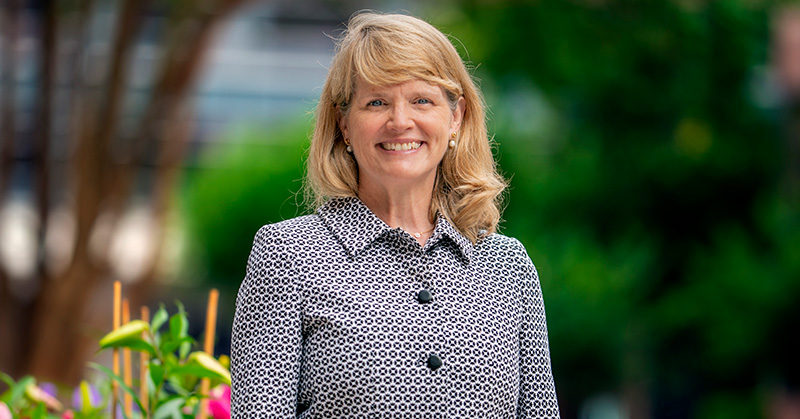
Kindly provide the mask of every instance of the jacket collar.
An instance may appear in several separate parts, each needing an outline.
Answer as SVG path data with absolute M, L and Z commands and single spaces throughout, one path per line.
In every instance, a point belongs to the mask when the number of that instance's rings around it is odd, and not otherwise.
M 359 199 L 355 197 L 339 197 L 331 199 L 317 209 L 317 213 L 323 222 L 343 246 L 348 254 L 354 257 L 382 236 L 394 230 L 379 218 Z M 464 236 L 444 217 L 438 216 L 435 228 L 425 247 L 425 251 L 444 240 L 451 241 L 469 263 L 473 252 L 473 244 Z

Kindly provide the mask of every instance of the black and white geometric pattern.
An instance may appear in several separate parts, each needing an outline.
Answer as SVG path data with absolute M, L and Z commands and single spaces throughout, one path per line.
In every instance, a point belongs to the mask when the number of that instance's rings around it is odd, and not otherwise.
M 313 214 L 262 227 L 257 234 L 236 303 L 231 352 L 233 418 L 559 418 L 559 413 L 550 362 L 544 307 L 537 273 L 523 246 L 515 239 L 496 234 L 482 238 L 475 246 L 441 216 L 424 248 L 407 232 L 389 227 L 356 198 L 336 198 Z

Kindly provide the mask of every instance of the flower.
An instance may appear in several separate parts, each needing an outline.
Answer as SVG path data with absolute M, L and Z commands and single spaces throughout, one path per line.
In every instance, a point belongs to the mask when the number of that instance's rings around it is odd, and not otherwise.
M 12 419 L 13 417 L 9 408 L 4 402 L 0 401 L 0 419 Z
M 54 397 L 38 386 L 32 383 L 31 383 L 26 386 L 25 390 L 25 394 L 27 398 L 36 403 L 44 403 L 49 410 L 54 411 L 61 411 L 63 408 L 62 404 Z
M 223 384 L 216 387 L 210 391 L 208 406 L 210 415 L 215 419 L 231 419 L 231 388 L 227 385 Z
M 102 397 L 96 388 L 84 380 L 73 390 L 72 397 L 72 408 L 81 412 L 87 412 L 92 409 L 99 407 L 102 402 Z M 89 402 L 89 406 L 83 406 L 84 393 Z
M 41 389 L 47 394 L 53 397 L 57 397 L 57 388 L 55 384 L 50 382 L 42 382 L 38 384 L 39 388 Z

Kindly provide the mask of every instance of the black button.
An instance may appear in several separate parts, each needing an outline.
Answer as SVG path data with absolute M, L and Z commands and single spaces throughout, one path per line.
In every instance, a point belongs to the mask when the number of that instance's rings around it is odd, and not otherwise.
M 431 301 L 432 297 L 431 293 L 428 290 L 424 289 L 418 292 L 417 298 L 420 303 L 427 303 Z
M 430 355 L 427 361 L 427 365 L 431 370 L 435 370 L 439 368 L 442 364 L 442 360 L 436 355 Z

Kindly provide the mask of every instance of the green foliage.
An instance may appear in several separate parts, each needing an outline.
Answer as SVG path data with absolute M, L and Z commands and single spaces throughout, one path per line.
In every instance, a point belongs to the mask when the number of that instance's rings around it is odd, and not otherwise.
M 308 121 L 298 121 L 282 127 L 257 128 L 251 127 L 234 132 L 205 151 L 200 160 L 199 167 L 188 176 L 183 204 L 192 245 L 191 258 L 187 263 L 191 277 L 209 280 L 225 294 L 234 294 L 242 278 L 254 235 L 262 225 L 301 215 L 302 179 L 304 171 L 304 152 L 307 141 Z
M 104 417 L 104 406 L 100 405 L 94 406 L 92 402 L 91 391 L 88 381 L 82 380 L 80 384 L 81 403 L 81 407 L 75 416 L 76 419 L 98 419 Z
M 128 394 L 138 408 L 132 416 L 146 418 L 184 418 L 184 411 L 192 412 L 189 417 L 194 417 L 199 407 L 201 379 L 209 378 L 211 388 L 221 385 L 230 386 L 231 380 L 226 357 L 218 360 L 202 351 L 190 351 L 196 342 L 188 333 L 189 327 L 188 318 L 181 302 L 176 302 L 179 311 L 171 316 L 162 304 L 149 323 L 139 320 L 132 321 L 100 339 L 99 344 L 101 350 L 116 349 L 128 349 L 142 353 L 148 357 L 147 400 L 141 400 L 138 391 L 125 384 L 124 379 L 107 367 L 92 362 L 89 366 L 101 373 L 107 378 L 102 389 L 105 395 L 103 402 L 92 404 L 90 385 L 84 380 L 80 385 L 81 408 L 70 410 L 73 419 L 95 419 L 109 416 L 110 396 L 112 383 L 121 390 L 120 396 Z M 31 418 L 60 418 L 52 412 L 60 412 L 64 409 L 59 401 L 39 388 L 34 378 L 28 375 L 16 382 L 9 376 L 0 372 L 0 378 L 9 388 L 0 398 L 10 409 L 14 419 Z M 122 409 L 123 418 L 129 417 Z M 146 411 L 150 414 L 142 415 Z
M 144 411 L 144 407 L 141 400 L 139 398 L 134 389 L 126 385 L 122 377 L 116 374 L 110 369 L 106 367 L 99 364 L 93 363 L 89 363 L 90 366 L 103 373 L 106 374 L 113 383 L 126 394 L 130 396 L 135 404 L 138 406 L 140 412 Z M 127 414 L 123 413 L 126 419 L 128 419 Z
M 135 320 L 110 333 L 100 340 L 99 345 L 101 349 L 125 347 L 135 347 L 139 350 L 146 352 L 151 356 L 155 355 L 155 348 L 149 343 L 141 339 L 141 334 L 149 329 L 149 324 L 141 320 Z
M 431 11 L 435 24 L 465 44 L 487 97 L 501 168 L 512 177 L 504 231 L 525 243 L 542 277 L 556 383 L 562 400 L 580 401 L 596 393 L 640 386 L 651 399 L 652 415 L 660 417 L 664 405 L 682 404 L 679 416 L 716 417 L 758 417 L 756 390 L 767 376 L 778 383 L 796 383 L 798 341 L 782 337 L 794 333 L 800 282 L 800 222 L 796 196 L 782 195 L 778 185 L 786 174 L 775 116 L 755 104 L 752 95 L 756 70 L 767 59 L 769 2 L 714 2 L 650 1 L 581 2 L 542 0 L 535 2 L 462 2 L 458 8 Z M 564 405 L 567 417 L 577 407 Z
M 762 411 L 759 405 L 759 401 L 755 394 L 740 394 L 725 392 L 721 392 L 708 397 L 699 407 L 696 417 L 699 419 L 747 419 L 756 418 L 762 416 Z
M 192 345 L 197 343 L 188 333 L 188 317 L 181 302 L 176 302 L 178 312 L 169 317 L 164 305 L 160 306 L 149 326 L 138 324 L 129 328 L 128 333 L 120 333 L 127 325 L 106 335 L 100 342 L 107 342 L 103 348 L 126 348 L 146 354 L 150 357 L 148 364 L 148 400 L 140 400 L 135 391 L 125 385 L 121 377 L 102 365 L 91 364 L 92 367 L 104 373 L 126 393 L 130 395 L 142 411 L 153 412 L 153 417 L 159 417 L 173 411 L 174 406 L 196 405 L 198 397 L 197 393 L 201 378 L 210 378 L 212 387 L 221 384 L 231 385 L 230 373 L 220 362 L 204 352 L 190 352 Z M 160 331 L 167 324 L 167 318 L 169 322 L 166 332 Z
M 0 401 L 12 408 L 20 403 L 23 398 L 23 396 L 28 385 L 35 384 L 35 379 L 31 376 L 26 376 L 20 379 L 19 382 L 15 382 L 11 377 L 4 373 L 0 372 L 0 379 L 10 388 L 0 397 Z
M 0 397 L 0 402 L 5 404 L 9 408 L 13 418 L 18 419 L 23 418 L 40 419 L 59 418 L 55 415 L 48 414 L 48 406 L 56 407 L 58 402 L 48 397 L 36 384 L 35 378 L 31 376 L 22 377 L 18 382 L 14 381 L 11 377 L 4 373 L 0 372 L 0 378 L 9 388 Z
M 464 43 L 486 96 L 501 169 L 512 178 L 503 232 L 523 241 L 540 272 L 547 309 L 554 375 L 565 416 L 574 416 L 580 402 L 594 394 L 635 389 L 649 399 L 653 418 L 669 405 L 674 417 L 729 417 L 759 415 L 757 390 L 768 376 L 772 383 L 796 383 L 798 339 L 793 337 L 800 311 L 794 303 L 800 295 L 800 207 L 778 187 L 786 173 L 774 110 L 758 108 L 753 99 L 756 69 L 767 59 L 769 2 L 587 1 L 540 0 L 532 3 L 515 1 L 430 3 L 432 22 Z M 300 189 L 302 151 L 308 125 L 271 131 L 267 141 L 251 131 L 242 132 L 206 153 L 216 164 L 190 176 L 185 203 L 199 256 L 191 263 L 214 280 L 238 287 L 253 234 L 260 225 L 298 215 L 292 193 Z

